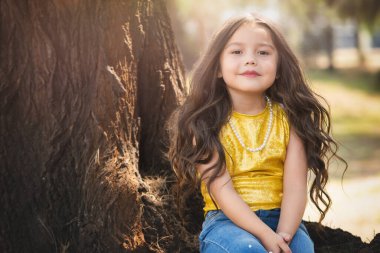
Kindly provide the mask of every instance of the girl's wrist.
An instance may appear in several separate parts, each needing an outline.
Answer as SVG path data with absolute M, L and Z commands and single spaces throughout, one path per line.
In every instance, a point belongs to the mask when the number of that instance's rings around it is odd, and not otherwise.
M 272 228 L 266 227 L 266 228 L 259 231 L 261 232 L 255 235 L 260 241 L 262 241 L 266 239 L 264 238 L 269 238 L 271 235 L 272 237 L 275 232 L 271 229 Z
M 290 233 L 278 231 L 276 233 L 281 236 L 284 240 L 285 241 L 288 243 L 291 241 L 292 237 Z

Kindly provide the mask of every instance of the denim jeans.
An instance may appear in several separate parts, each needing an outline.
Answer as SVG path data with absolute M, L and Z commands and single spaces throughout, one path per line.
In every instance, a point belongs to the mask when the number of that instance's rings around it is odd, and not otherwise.
M 260 253 L 267 253 L 267 252 L 259 240 L 254 236 L 236 225 L 220 210 L 213 211 L 209 211 L 206 215 L 199 238 L 200 242 L 200 253 L 243 253 L 247 252 Z M 291 240 L 290 247 L 293 253 L 314 253 L 314 245 L 308 234 L 306 227 L 302 223 Z M 274 209 L 272 210 L 259 210 L 255 212 L 258 217 L 272 229 L 275 231 L 278 224 L 280 213 L 280 209 Z

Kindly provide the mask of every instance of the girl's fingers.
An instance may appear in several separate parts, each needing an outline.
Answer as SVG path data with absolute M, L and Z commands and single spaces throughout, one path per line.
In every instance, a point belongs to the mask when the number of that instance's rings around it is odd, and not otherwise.
M 280 249 L 283 250 L 280 252 L 285 253 L 292 253 L 292 252 L 288 244 L 284 241 L 284 242 L 279 244 Z

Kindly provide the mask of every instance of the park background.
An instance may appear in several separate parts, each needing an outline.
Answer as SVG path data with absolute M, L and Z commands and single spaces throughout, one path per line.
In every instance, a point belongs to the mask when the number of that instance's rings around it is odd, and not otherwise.
M 250 12 L 256 12 L 276 22 L 299 58 L 314 91 L 326 98 L 331 110 L 333 124 L 332 129 L 333 135 L 340 145 L 339 153 L 348 163 L 347 171 L 343 174 L 345 168 L 344 164 L 332 161 L 330 169 L 330 179 L 327 188 L 333 202 L 323 224 L 335 228 L 340 228 L 360 237 L 367 243 L 380 231 L 380 35 L 379 1 L 339 0 L 320 1 L 316 0 L 303 1 L 299 0 L 282 1 L 278 0 L 234 1 L 230 0 L 212 1 L 192 0 L 173 0 L 168 2 L 168 9 L 175 35 L 183 60 L 188 77 L 195 62 L 204 49 L 213 32 L 229 17 Z M 319 213 L 309 201 L 304 217 L 305 220 L 318 221 Z
M 326 97 L 331 105 L 333 120 L 333 134 L 341 144 L 340 154 L 348 161 L 349 167 L 342 179 L 343 165 L 335 162 L 330 172 L 331 178 L 329 188 L 334 204 L 322 228 L 314 222 L 306 223 L 317 253 L 368 253 L 380 251 L 379 214 L 378 202 L 379 188 L 379 58 L 378 54 L 379 0 L 367 0 L 212 1 L 156 0 L 0 0 L 0 207 L 0 252 L 8 253 L 17 252 L 100 252 L 198 252 L 198 237 L 204 217 L 201 196 L 194 194 L 188 198 L 175 198 L 175 175 L 165 155 L 169 139 L 167 120 L 186 95 L 186 82 L 195 61 L 202 52 L 209 37 L 218 25 L 227 18 L 238 13 L 256 11 L 280 24 L 291 45 L 300 59 L 314 90 Z M 304 219 L 316 220 L 316 211 L 309 205 Z M 188 200 L 186 214 L 181 217 L 178 212 L 184 199 Z

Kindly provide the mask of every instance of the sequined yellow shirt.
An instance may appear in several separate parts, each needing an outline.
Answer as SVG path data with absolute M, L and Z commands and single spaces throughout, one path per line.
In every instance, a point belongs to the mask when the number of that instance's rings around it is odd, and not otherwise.
M 225 150 L 226 165 L 232 179 L 235 190 L 250 207 L 254 211 L 261 209 L 267 210 L 280 207 L 282 198 L 283 186 L 283 171 L 287 145 L 289 141 L 289 124 L 285 113 L 282 107 L 278 103 L 273 103 L 273 123 L 267 143 L 261 151 L 253 152 L 247 151 L 239 142 L 230 125 L 226 124 L 222 129 L 219 136 L 222 144 Z M 264 141 L 265 135 L 268 127 L 270 115 L 268 106 L 259 115 L 250 115 L 233 112 L 231 118 L 236 129 L 242 138 L 244 144 L 249 147 L 254 148 L 259 147 Z M 213 203 L 204 183 L 202 181 L 201 190 L 205 204 L 204 209 L 205 212 L 218 209 Z

